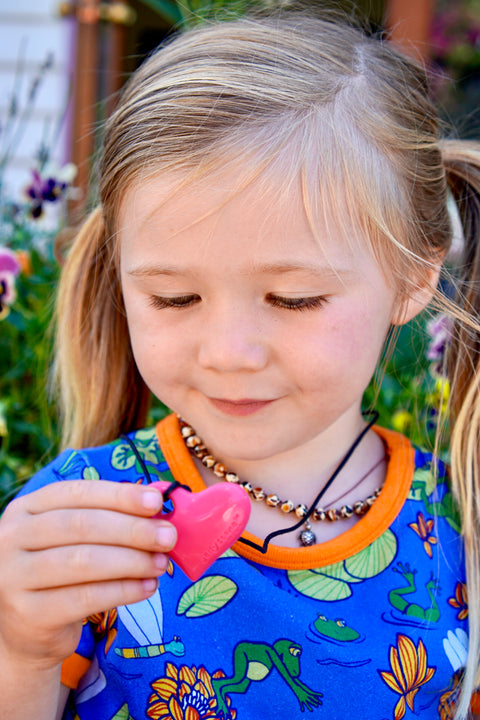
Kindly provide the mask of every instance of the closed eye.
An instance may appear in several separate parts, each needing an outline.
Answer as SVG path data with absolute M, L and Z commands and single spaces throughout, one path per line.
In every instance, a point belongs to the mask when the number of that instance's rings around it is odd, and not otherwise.
M 149 299 L 149 304 L 153 307 L 158 309 L 173 308 L 184 308 L 195 304 L 201 300 L 200 296 L 193 294 L 191 295 L 183 295 L 174 297 L 152 296 Z
M 317 309 L 329 302 L 328 298 L 325 296 L 303 297 L 283 297 L 272 294 L 268 294 L 266 299 L 271 306 L 285 309 L 302 311 L 303 310 L 312 310 Z

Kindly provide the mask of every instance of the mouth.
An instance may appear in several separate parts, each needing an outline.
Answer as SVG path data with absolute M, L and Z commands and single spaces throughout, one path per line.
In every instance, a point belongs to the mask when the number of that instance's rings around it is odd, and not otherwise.
M 252 399 L 230 400 L 215 398 L 209 398 L 210 403 L 216 408 L 227 415 L 236 416 L 245 416 L 253 414 L 261 410 L 271 404 L 275 400 L 258 400 Z

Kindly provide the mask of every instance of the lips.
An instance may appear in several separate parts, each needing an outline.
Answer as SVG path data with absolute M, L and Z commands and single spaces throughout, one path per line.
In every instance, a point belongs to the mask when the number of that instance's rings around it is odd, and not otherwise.
M 247 416 L 260 411 L 264 408 L 271 404 L 274 400 L 258 400 L 252 399 L 230 400 L 214 398 L 208 398 L 213 406 L 225 414 L 233 416 Z

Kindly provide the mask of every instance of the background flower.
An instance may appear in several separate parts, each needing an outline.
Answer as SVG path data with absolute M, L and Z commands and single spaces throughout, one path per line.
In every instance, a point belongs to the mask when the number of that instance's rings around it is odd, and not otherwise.
M 20 271 L 20 264 L 15 255 L 11 250 L 5 247 L 0 247 L 0 320 L 4 319 L 9 314 L 9 307 L 14 301 L 16 296 L 15 287 L 15 280 Z

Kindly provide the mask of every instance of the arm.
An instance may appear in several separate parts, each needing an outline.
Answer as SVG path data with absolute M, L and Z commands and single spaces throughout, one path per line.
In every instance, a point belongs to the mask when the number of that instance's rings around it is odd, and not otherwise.
M 7 651 L 0 651 L 0 665 L 2 669 L 0 685 L 0 717 L 16 719 L 36 718 L 36 720 L 51 720 L 62 717 L 68 694 L 62 695 L 61 690 L 64 686 L 60 686 L 60 667 L 45 670 L 22 660 L 15 661 Z
M 0 716 L 14 720 L 51 720 L 61 717 L 69 691 L 60 686 L 60 668 L 62 661 L 75 651 L 81 634 L 83 617 L 121 605 L 139 602 L 156 591 L 158 576 L 165 571 L 168 561 L 165 554 L 175 543 L 175 529 L 166 520 L 150 518 L 161 509 L 162 497 L 158 490 L 135 484 L 100 481 L 65 481 L 52 484 L 11 502 L 0 521 Z M 158 536 L 160 530 L 173 532 L 170 539 Z

